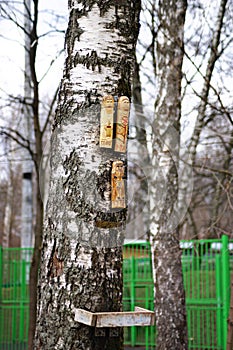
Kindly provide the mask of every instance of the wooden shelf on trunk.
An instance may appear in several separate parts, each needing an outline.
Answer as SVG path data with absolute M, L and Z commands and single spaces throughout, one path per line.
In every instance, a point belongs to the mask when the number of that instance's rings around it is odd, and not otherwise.
M 154 312 L 139 307 L 135 307 L 135 311 L 131 312 L 102 312 L 94 313 L 81 309 L 75 309 L 75 321 L 91 326 L 98 327 L 117 327 L 140 326 L 147 326 L 154 325 L 155 319 Z

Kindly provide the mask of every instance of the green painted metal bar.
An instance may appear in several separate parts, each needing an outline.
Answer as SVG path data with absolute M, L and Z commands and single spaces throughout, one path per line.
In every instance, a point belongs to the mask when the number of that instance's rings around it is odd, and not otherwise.
M 227 322 L 230 304 L 230 274 L 229 255 L 229 251 L 228 246 L 229 242 L 228 240 L 228 236 L 224 235 L 222 237 L 222 279 L 223 293 L 222 291 L 223 299 L 223 341 L 224 349 L 226 349 L 227 341 Z
M 191 347 L 193 337 L 192 336 L 192 330 L 189 326 L 188 329 L 188 346 L 190 349 L 190 345 Z M 187 319 L 187 324 L 190 325 L 191 323 L 191 314 L 190 310 L 186 307 Z
M 221 258 L 219 254 L 217 254 L 215 258 L 216 264 L 216 295 L 217 303 L 216 320 L 216 330 L 217 346 L 221 346 L 222 342 L 223 344 L 222 333 L 222 294 L 221 275 Z
M 12 310 L 12 337 L 14 342 L 18 341 L 17 340 L 17 311 L 16 306 L 15 304 Z M 12 263 L 13 275 L 13 279 L 11 282 L 13 285 L 13 298 L 16 299 L 17 299 L 17 294 L 16 285 L 14 284 L 14 280 L 16 283 L 17 279 L 17 268 L 18 266 L 17 261 L 13 260 Z
M 133 311 L 134 311 L 135 307 L 135 302 L 136 298 L 135 291 L 136 293 L 135 284 L 135 257 L 132 255 L 130 259 L 131 259 L 131 273 L 132 279 L 130 283 L 130 296 L 131 306 L 130 310 Z M 131 334 L 131 346 L 135 346 L 136 342 L 136 327 L 134 326 L 132 326 L 130 330 Z
M 146 349 L 144 350 L 149 350 L 149 327 L 145 327 L 145 337 Z M 149 307 L 149 294 L 148 287 L 146 287 L 145 294 L 145 304 L 144 306 L 147 310 Z
M 203 333 L 205 329 L 207 330 L 206 339 L 206 344 L 212 344 L 211 333 L 211 313 L 206 311 L 205 313 L 205 317 L 204 322 L 205 320 L 203 327 Z M 206 292 L 205 297 L 206 299 L 210 298 L 210 294 L 211 296 L 209 285 L 210 287 L 210 272 L 211 270 L 210 265 L 211 264 L 207 263 L 207 267 L 205 273 Z M 212 259 L 213 258 L 212 249 L 209 253 L 210 258 Z
M 21 263 L 21 285 L 20 292 L 21 290 L 20 301 L 20 311 L 19 334 L 19 339 L 21 342 L 24 341 L 24 318 L 25 310 L 26 292 L 26 274 L 27 262 L 24 260 L 22 260 Z
M 189 305 L 204 305 L 208 306 L 211 305 L 215 307 L 216 307 L 217 303 L 216 298 L 202 299 L 195 299 L 187 298 L 186 300 L 186 304 Z
M 198 346 L 200 347 L 201 341 L 201 328 L 200 326 L 198 327 L 196 327 L 196 341 Z M 201 318 L 200 315 L 201 311 L 200 308 L 197 308 L 196 311 L 196 322 L 199 326 L 200 325 L 201 321 L 200 323 Z

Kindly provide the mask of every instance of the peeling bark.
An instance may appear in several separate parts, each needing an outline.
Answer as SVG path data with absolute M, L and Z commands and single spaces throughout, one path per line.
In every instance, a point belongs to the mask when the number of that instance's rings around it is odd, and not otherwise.
M 134 65 L 134 55 L 139 25 L 140 1 L 123 1 L 118 5 L 110 1 L 86 1 L 69 1 L 70 17 L 66 38 L 67 55 L 63 79 L 61 84 L 51 146 L 51 173 L 49 195 L 46 213 L 38 294 L 38 317 L 35 341 L 35 349 L 81 349 L 85 350 L 112 349 L 121 349 L 123 345 L 123 331 L 120 327 L 113 338 L 107 328 L 104 336 L 96 335 L 94 327 L 90 327 L 74 321 L 74 309 L 79 308 L 93 312 L 122 311 L 122 247 L 125 227 L 126 209 L 111 210 L 111 169 L 113 161 L 119 160 L 126 164 L 125 154 L 115 154 L 112 150 L 99 149 L 99 141 L 100 101 L 103 96 L 109 94 L 116 96 L 125 95 L 131 98 L 131 84 Z

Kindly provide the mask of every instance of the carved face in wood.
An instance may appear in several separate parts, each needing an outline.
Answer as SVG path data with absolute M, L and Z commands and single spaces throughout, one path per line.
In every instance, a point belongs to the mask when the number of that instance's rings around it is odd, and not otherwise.
M 118 177 L 118 180 L 122 179 L 122 178 L 124 174 L 124 169 L 123 162 L 121 161 L 117 161 L 113 163 L 113 167 L 112 172 L 117 179 Z
M 128 120 L 129 116 L 130 106 L 129 98 L 125 96 L 121 96 L 118 101 L 117 125 L 116 128 L 116 136 L 115 151 L 120 152 L 126 152 L 126 146 L 128 127 Z
M 101 110 L 100 131 L 100 147 L 109 148 L 113 147 L 112 146 L 113 128 L 114 105 L 114 100 L 113 96 L 109 95 L 107 95 L 103 97 L 101 105 Z
M 113 113 L 114 101 L 114 100 L 113 96 L 109 95 L 105 95 L 107 96 L 104 96 L 102 102 L 103 108 L 105 108 L 106 113 L 109 114 Z
M 121 109 L 126 110 L 128 113 L 129 107 L 129 98 L 126 96 L 121 96 L 119 99 L 118 104 L 120 105 Z

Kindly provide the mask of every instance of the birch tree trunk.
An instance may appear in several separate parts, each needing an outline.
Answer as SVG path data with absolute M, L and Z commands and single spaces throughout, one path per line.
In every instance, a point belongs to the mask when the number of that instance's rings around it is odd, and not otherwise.
M 38 315 L 34 349 L 67 349 L 93 350 L 104 349 L 121 349 L 123 345 L 123 330 L 118 328 L 114 333 L 107 329 L 101 334 L 96 333 L 95 327 L 90 327 L 74 321 L 75 307 L 93 312 L 122 310 L 122 247 L 125 227 L 126 209 L 111 211 L 111 167 L 113 161 L 120 160 L 126 163 L 125 154 L 118 153 L 99 147 L 100 102 L 103 96 L 109 94 L 115 96 L 126 95 L 130 98 L 135 48 L 139 27 L 140 1 L 127 0 L 121 1 L 69 1 L 70 16 L 66 38 L 66 47 L 67 53 L 63 78 L 61 84 L 51 146 L 51 171 L 49 195 L 44 226 L 44 232 L 38 292 Z
M 183 34 L 187 0 L 171 1 L 158 1 L 158 16 L 159 24 L 158 28 L 156 53 L 157 95 L 155 106 L 155 115 L 153 139 L 153 156 L 152 163 L 154 169 L 151 186 L 151 243 L 154 269 L 155 291 L 155 309 L 157 336 L 156 345 L 158 350 L 167 349 L 179 350 L 187 348 L 187 334 L 184 289 L 183 285 L 179 243 L 178 224 L 177 220 L 179 216 L 177 203 L 179 190 L 179 179 L 178 175 L 179 159 L 180 129 L 182 64 L 183 56 Z

